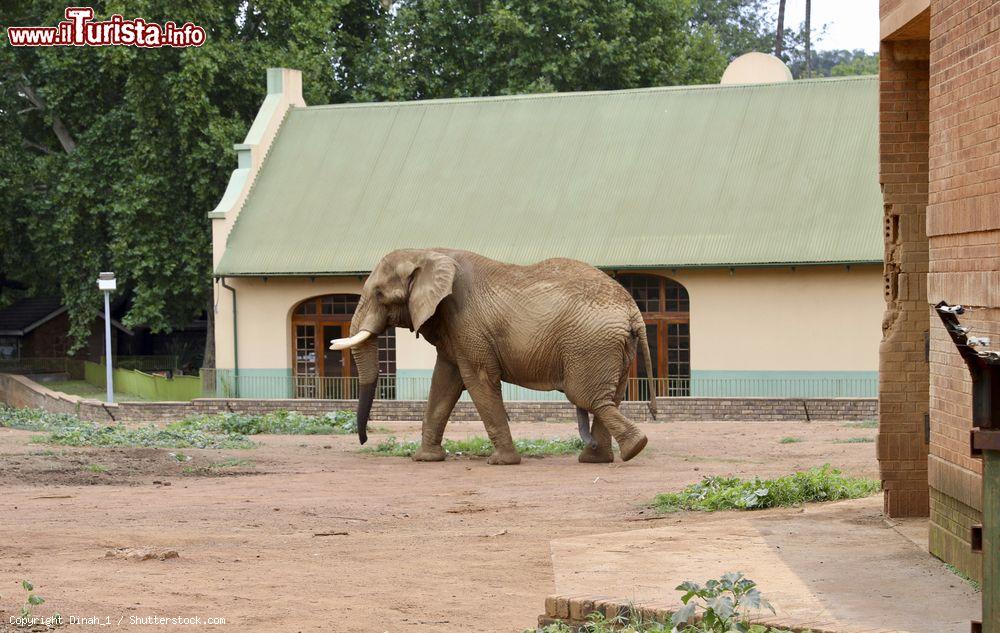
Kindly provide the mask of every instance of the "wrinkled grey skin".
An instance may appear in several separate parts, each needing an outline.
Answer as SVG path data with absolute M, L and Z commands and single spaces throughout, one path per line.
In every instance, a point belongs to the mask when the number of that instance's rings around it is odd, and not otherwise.
M 448 417 L 464 389 L 469 392 L 495 449 L 488 461 L 492 464 L 517 464 L 521 459 L 513 444 L 501 393 L 501 380 L 537 390 L 561 390 L 577 408 L 580 433 L 587 445 L 579 457 L 582 462 L 613 462 L 612 435 L 618 443 L 623 460 L 629 460 L 645 448 L 646 436 L 617 409 L 624 395 L 628 371 L 638 347 L 642 349 L 648 375 L 652 375 L 645 328 L 641 313 L 629 294 L 611 278 L 589 265 L 570 259 L 550 259 L 531 266 L 506 265 L 466 251 L 445 249 L 396 250 L 382 258 L 366 282 L 349 330 L 352 336 L 363 330 L 375 335 L 352 349 L 360 381 L 358 421 L 360 439 L 363 444 L 378 375 L 377 336 L 389 327 L 408 327 L 436 347 L 438 353 L 423 423 L 421 448 L 412 458 L 418 461 L 440 461 L 446 457 L 441 444 Z M 655 418 L 655 401 L 650 400 L 650 410 Z M 589 413 L 595 416 L 589 428 Z

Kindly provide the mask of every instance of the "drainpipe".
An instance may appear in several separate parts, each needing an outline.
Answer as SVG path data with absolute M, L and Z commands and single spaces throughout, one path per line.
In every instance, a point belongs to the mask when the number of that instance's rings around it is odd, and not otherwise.
M 235 397 L 239 398 L 239 373 L 238 350 L 237 308 L 237 303 L 236 290 L 227 284 L 224 276 L 219 277 L 222 287 L 228 290 L 232 293 L 232 316 L 234 371 L 234 388 Z

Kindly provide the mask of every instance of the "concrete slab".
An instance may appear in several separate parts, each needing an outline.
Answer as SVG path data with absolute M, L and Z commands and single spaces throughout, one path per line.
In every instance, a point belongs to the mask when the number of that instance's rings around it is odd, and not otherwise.
M 781 624 L 849 633 L 877 630 L 909 631 L 915 633 L 967 633 L 970 619 L 979 619 L 980 595 L 917 545 L 914 525 L 900 532 L 883 520 L 881 496 L 866 499 L 752 513 L 677 514 L 652 523 L 656 527 L 555 540 L 551 544 L 556 594 L 608 595 L 640 602 L 652 601 L 679 604 L 676 586 L 687 579 L 702 582 L 728 571 L 741 571 L 757 582 L 763 594 L 774 604 Z

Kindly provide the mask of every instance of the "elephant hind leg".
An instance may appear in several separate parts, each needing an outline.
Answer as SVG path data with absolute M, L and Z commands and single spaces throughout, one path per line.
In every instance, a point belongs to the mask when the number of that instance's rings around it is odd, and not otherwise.
M 628 461 L 634 457 L 643 450 L 647 443 L 647 437 L 612 404 L 597 407 L 594 411 L 595 427 L 597 422 L 602 423 L 618 442 L 621 456 L 624 461 Z
M 595 417 L 591 429 L 592 443 L 584 448 L 577 460 L 582 463 L 610 463 L 614 461 L 614 454 L 612 448 L 612 438 L 610 433 L 602 422 Z

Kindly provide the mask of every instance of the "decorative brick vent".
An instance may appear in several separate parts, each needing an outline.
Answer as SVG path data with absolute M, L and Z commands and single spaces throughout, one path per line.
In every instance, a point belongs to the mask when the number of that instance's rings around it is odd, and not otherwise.
M 22 376 L 0 373 L 0 401 L 16 407 L 33 407 L 55 412 L 73 413 L 84 419 L 103 422 L 165 422 L 191 415 L 223 412 L 262 413 L 279 410 L 292 410 L 311 415 L 357 407 L 354 400 L 295 399 L 196 399 L 189 402 L 124 402 L 107 405 L 98 401 L 53 391 Z M 877 415 L 876 399 L 826 398 L 804 399 L 762 398 L 709 398 L 686 397 L 658 399 L 659 421 L 833 421 L 874 419 Z M 505 403 L 511 420 L 517 422 L 575 421 L 575 410 L 569 402 L 543 401 L 511 401 Z M 373 421 L 422 421 L 426 401 L 376 400 L 371 411 Z M 479 416 L 472 402 L 462 401 L 457 404 L 450 418 L 456 421 L 479 421 Z M 622 405 L 623 413 L 637 422 L 651 421 L 645 402 L 627 402 Z

